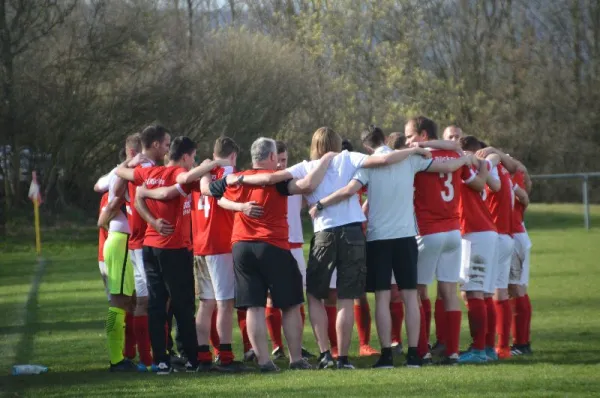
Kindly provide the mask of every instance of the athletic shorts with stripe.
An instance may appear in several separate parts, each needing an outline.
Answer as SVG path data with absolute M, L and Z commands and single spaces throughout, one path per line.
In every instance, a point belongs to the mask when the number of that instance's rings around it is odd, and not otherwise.
M 497 261 L 496 252 L 496 248 L 498 241 L 498 234 L 493 231 L 485 231 L 465 234 L 462 241 L 462 263 L 460 276 L 461 280 L 461 290 L 469 292 L 483 292 L 492 285 L 494 273 L 494 267 Z
M 510 271 L 509 284 L 522 285 L 528 286 L 529 282 L 530 261 L 531 241 L 527 233 L 518 233 L 513 236 L 514 242 L 514 248 L 512 256 L 511 267 Z
M 128 245 L 129 235 L 121 232 L 109 232 L 104 248 L 104 260 L 107 270 L 107 284 L 109 293 L 113 295 L 121 295 L 132 296 L 135 289 L 133 267 L 128 255 Z
M 485 292 L 490 294 L 495 293 L 495 289 L 508 289 L 510 271 L 514 246 L 514 241 L 510 235 L 502 234 L 498 234 L 497 255 L 497 262 L 494 268 L 494 273 L 491 286 Z
M 306 285 L 306 263 L 305 261 L 303 248 L 294 248 L 290 249 L 292 255 L 296 261 L 300 272 L 302 276 L 303 286 L 305 289 Z
M 235 279 L 233 261 L 233 256 L 230 252 L 225 254 L 198 256 L 194 256 L 194 272 L 196 284 L 196 292 L 199 299 L 209 300 L 210 299 L 221 301 L 233 299 L 235 295 Z
M 130 249 L 129 252 L 129 256 L 131 260 L 133 267 L 136 297 L 147 297 L 148 293 L 146 273 L 144 268 L 143 255 L 143 249 Z
M 418 251 L 418 285 L 430 285 L 435 279 L 440 282 L 457 283 L 460 279 L 462 240 L 459 229 L 450 231 L 432 234 L 417 237 Z

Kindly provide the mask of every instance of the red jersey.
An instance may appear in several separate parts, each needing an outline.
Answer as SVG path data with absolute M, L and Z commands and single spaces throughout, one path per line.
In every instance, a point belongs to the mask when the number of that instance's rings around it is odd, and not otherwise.
M 133 250 L 141 249 L 142 247 L 147 227 L 147 223 L 141 217 L 135 208 L 135 196 L 137 187 L 134 183 L 128 182 L 129 203 L 127 207 L 128 222 L 130 227 L 131 233 L 129 240 L 128 247 Z M 148 162 L 139 165 L 135 168 L 142 168 L 153 167 L 152 163 Z
M 147 226 L 143 245 L 153 247 L 167 249 L 172 249 L 189 248 L 191 245 L 191 198 L 190 193 L 192 188 L 192 184 L 186 184 L 180 185 L 176 183 L 176 178 L 180 173 L 188 171 L 180 166 L 155 166 L 146 168 L 138 168 L 134 169 L 134 184 L 139 186 L 145 183 L 147 188 L 151 189 L 165 186 L 178 185 L 181 196 L 165 201 L 147 199 L 146 203 L 150 212 L 152 213 L 154 217 L 163 219 L 173 225 L 174 231 L 171 235 L 163 237 L 150 225 Z
M 217 199 L 221 196 L 233 201 L 242 203 L 252 201 L 263 207 L 265 213 L 259 218 L 252 218 L 247 216 L 242 212 L 235 212 L 231 242 L 235 243 L 241 241 L 261 241 L 287 250 L 291 249 L 288 241 L 289 229 L 287 218 L 287 209 L 289 192 L 287 188 L 288 181 L 264 187 L 246 185 L 226 186 L 219 180 L 211 184 L 211 192 Z M 250 175 L 266 173 L 272 173 L 272 170 L 248 170 L 239 174 L 243 175 Z
M 218 201 L 215 197 L 201 195 L 199 182 L 194 184 L 192 195 L 192 217 L 193 237 L 194 255 L 202 256 L 224 254 L 232 252 L 232 245 L 231 240 L 234 218 L 234 212 L 222 208 L 218 206 Z M 211 181 L 216 181 L 235 171 L 232 166 L 225 167 L 217 167 L 210 171 Z
M 103 228 L 99 228 L 99 232 L 98 255 L 98 261 L 104 261 L 103 249 L 106 240 L 108 236 L 108 231 Z M 108 191 L 102 195 L 99 208 L 99 213 L 101 213 L 103 209 L 107 206 L 108 202 Z
M 510 234 L 511 230 L 514 193 L 512 189 L 512 181 L 509 173 L 503 165 L 499 163 L 497 167 L 501 186 L 500 190 L 498 192 L 494 192 L 487 187 L 486 188 L 486 203 L 490 211 L 493 220 L 499 234 Z
M 478 192 L 468 187 L 462 187 L 460 194 L 459 208 L 460 218 L 460 226 L 461 234 L 464 235 L 470 233 L 492 231 L 497 232 L 496 228 L 489 210 L 484 200 L 483 195 L 484 192 Z M 476 173 L 476 169 L 473 166 L 472 170 Z M 486 162 L 487 166 L 489 169 L 489 162 Z
M 414 204 L 419 232 L 421 236 L 460 229 L 460 220 L 459 209 L 460 191 L 463 181 L 467 183 L 476 177 L 469 167 L 464 166 L 452 173 L 443 173 L 421 172 L 417 173 L 414 180 Z M 437 162 L 459 158 L 460 156 L 457 152 L 448 150 L 434 150 L 431 157 Z
M 521 233 L 525 233 L 526 231 L 523 223 L 524 219 L 525 206 L 519 201 L 515 197 L 514 202 L 514 206 L 512 214 L 513 215 L 512 219 L 511 230 L 512 234 Z M 518 171 L 512 176 L 513 188 L 513 193 L 514 195 L 514 190 L 518 187 L 525 190 L 524 172 Z

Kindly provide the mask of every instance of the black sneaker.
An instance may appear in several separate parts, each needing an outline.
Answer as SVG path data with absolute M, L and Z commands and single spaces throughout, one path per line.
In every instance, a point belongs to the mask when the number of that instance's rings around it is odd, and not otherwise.
M 373 365 L 373 369 L 393 369 L 394 367 L 393 361 L 393 357 L 381 356 L 380 356 L 376 363 Z
M 299 360 L 294 362 L 289 365 L 290 370 L 310 370 L 313 368 L 312 367 L 306 359 L 303 358 Z
M 520 345 L 514 345 L 510 347 L 511 356 L 519 356 L 524 355 L 523 349 L 522 347 L 524 346 Z
M 196 372 L 203 373 L 210 372 L 214 370 L 215 368 L 212 362 L 199 362 L 197 368 L 196 367 Z
M 439 342 L 436 341 L 436 342 L 433 346 L 430 351 L 433 356 L 441 357 L 444 353 L 446 348 L 445 344 L 443 344 Z
M 318 369 L 330 369 L 334 367 L 335 363 L 333 358 L 330 352 L 329 351 L 321 354 L 318 365 Z
M 392 343 L 391 347 L 394 355 L 397 356 L 402 356 L 403 354 L 403 347 L 402 343 Z
M 215 370 L 225 373 L 238 373 L 246 371 L 248 369 L 242 362 L 238 361 L 233 361 L 227 364 L 223 364 L 220 360 L 215 365 Z
M 423 359 L 418 356 L 417 354 L 407 353 L 406 360 L 404 364 L 405 367 L 412 368 L 419 368 L 424 365 L 423 364 Z
M 253 349 L 249 349 L 248 351 L 244 353 L 244 356 L 243 361 L 246 362 L 252 362 L 256 360 L 257 358 L 255 353 Z
M 356 368 L 351 364 L 350 364 L 348 360 L 339 360 L 339 358 L 336 365 L 337 369 L 339 369 L 352 370 Z
M 421 366 L 428 366 L 433 365 L 433 361 L 432 354 L 428 352 L 425 356 L 422 357 L 421 361 Z
M 522 349 L 523 355 L 532 355 L 533 353 L 532 349 L 531 348 L 531 343 L 528 343 L 524 345 L 523 344 Z
M 439 365 L 447 366 L 451 366 L 458 365 L 458 361 L 459 357 L 458 354 L 454 354 L 450 356 L 444 356 L 439 363 Z
M 177 355 L 173 353 L 171 354 L 170 355 L 170 360 L 172 365 L 179 366 L 185 366 L 185 365 L 188 361 L 187 357 Z
M 278 360 L 285 359 L 286 357 L 286 356 L 282 347 L 278 347 L 272 351 L 272 354 L 273 360 Z
M 311 353 L 303 347 L 302 350 L 302 358 L 305 359 L 311 359 L 316 357 L 315 355 Z
M 110 373 L 111 372 L 137 372 L 137 366 L 134 362 L 127 358 L 124 358 L 123 360 L 116 364 L 111 364 L 109 368 Z
M 173 372 L 173 369 L 171 365 L 165 362 L 161 362 L 157 365 L 152 365 L 152 371 L 153 371 L 158 375 L 168 375 Z
M 261 373 L 268 373 L 279 372 L 280 370 L 280 368 L 275 365 L 274 362 L 270 361 L 268 363 L 259 367 Z
M 188 361 L 182 366 L 173 366 L 173 368 L 174 372 L 181 373 L 194 373 L 198 371 L 199 364 L 192 364 L 192 363 Z

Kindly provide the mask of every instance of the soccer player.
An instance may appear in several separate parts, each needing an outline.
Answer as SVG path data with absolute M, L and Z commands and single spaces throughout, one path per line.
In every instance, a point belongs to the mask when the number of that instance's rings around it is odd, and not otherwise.
M 513 345 L 510 353 L 515 356 L 532 354 L 530 342 L 531 304 L 527 291 L 529 276 L 531 241 L 526 230 L 524 222 L 524 213 L 529 203 L 529 195 L 531 188 L 531 181 L 527 172 L 522 167 L 513 174 L 512 180 L 515 199 L 513 212 L 512 233 L 515 245 L 512 258 L 509 282 L 509 293 L 514 301 L 513 328 Z
M 110 295 L 108 290 L 107 281 L 107 270 L 106 265 L 104 261 L 104 255 L 103 251 L 105 242 L 108 236 L 108 231 L 103 228 L 99 228 L 98 258 L 99 266 L 100 273 L 102 278 L 108 300 L 110 301 Z M 108 203 L 108 191 L 102 195 L 100 203 L 99 211 L 99 215 L 104 210 Z
M 391 334 L 392 330 L 390 311 L 392 282 L 397 283 L 406 304 L 406 323 L 409 345 L 406 366 L 419 367 L 422 361 L 417 351 L 420 325 L 420 313 L 417 292 L 417 262 L 418 250 L 415 237 L 417 233 L 413 214 L 413 195 L 407 194 L 412 192 L 415 175 L 420 171 L 439 172 L 451 172 L 463 166 L 469 159 L 464 157 L 445 162 L 438 162 L 419 156 L 410 156 L 408 160 L 386 167 L 374 169 L 360 169 L 345 187 L 320 200 L 321 207 L 325 209 L 351 197 L 362 188 L 368 185 L 368 199 L 369 203 L 367 231 L 367 291 L 376 293 L 376 324 L 382 348 L 381 355 L 374 368 L 393 368 L 393 363 Z M 363 143 L 374 157 L 380 157 L 394 151 L 385 145 L 385 137 L 381 129 L 374 127 L 362 133 Z M 430 152 L 414 147 L 410 151 L 430 157 Z M 316 208 L 312 208 L 311 214 L 316 213 Z M 389 201 L 392 196 L 396 201 Z
M 181 196 L 167 201 L 147 200 L 148 209 L 154 217 L 153 222 L 148 224 L 143 247 L 144 264 L 146 272 L 149 296 L 148 312 L 151 344 L 154 356 L 153 360 L 157 374 L 169 374 L 173 370 L 166 348 L 165 326 L 167 319 L 167 303 L 169 299 L 184 346 L 184 350 L 188 360 L 184 367 L 187 372 L 196 371 L 198 367 L 196 333 L 193 319 L 195 306 L 193 274 L 193 255 L 188 249 L 190 242 L 191 184 L 183 183 L 179 185 Z M 126 164 L 122 164 L 116 171 L 119 176 L 138 185 L 145 184 L 147 188 L 152 189 L 157 187 L 175 185 L 180 174 L 185 173 L 193 166 L 197 145 L 187 137 L 178 137 L 171 142 L 169 157 L 169 163 L 165 166 L 129 169 Z M 165 236 L 163 229 L 167 225 L 173 226 L 173 232 Z M 142 200 L 136 200 L 137 205 Z
M 465 184 L 476 190 L 483 188 L 485 181 L 478 177 L 466 165 L 453 172 L 436 174 L 428 173 L 419 173 L 415 179 L 415 209 L 419 232 L 417 240 L 419 249 L 418 266 L 418 288 L 423 307 L 425 319 L 425 335 L 428 339 L 431 314 L 431 306 L 427 293 L 427 286 L 437 279 L 439 292 L 442 299 L 436 307 L 436 317 L 440 318 L 437 323 L 442 332 L 438 337 L 445 348 L 441 364 L 453 365 L 458 363 L 461 316 L 460 304 L 457 294 L 457 284 L 460 278 L 461 258 L 461 242 L 459 212 L 458 206 L 461 186 Z M 409 121 L 405 126 L 406 143 L 426 146 L 428 141 L 437 140 L 437 127 L 433 120 L 420 116 Z M 458 158 L 462 156 L 455 150 L 433 150 L 432 154 L 434 162 Z M 437 144 L 443 147 L 460 149 L 458 144 L 442 141 Z M 429 353 L 425 353 L 425 360 L 429 363 Z M 425 344 L 421 344 L 421 352 Z
M 232 174 L 223 179 L 211 183 L 210 188 L 212 195 L 218 198 L 223 197 L 235 202 L 243 202 L 254 201 L 265 210 L 261 218 L 251 218 L 239 212 L 235 214 L 232 238 L 235 275 L 235 302 L 237 308 L 248 308 L 247 313 L 248 333 L 262 373 L 279 370 L 270 359 L 266 338 L 265 307 L 269 291 L 274 307 L 282 309 L 282 324 L 288 345 L 291 369 L 310 369 L 311 367 L 302 356 L 302 324 L 299 306 L 303 303 L 302 275 L 294 258 L 289 249 L 289 227 L 287 221 L 287 196 L 311 192 L 322 180 L 333 154 L 323 160 L 315 170 L 303 179 L 281 181 L 273 185 L 268 185 L 277 166 L 277 150 L 275 140 L 261 137 L 252 144 L 251 151 L 253 169 L 237 174 Z M 256 181 L 258 186 L 238 185 L 246 179 Z
M 104 244 L 103 252 L 107 275 L 107 283 L 110 304 L 107 317 L 106 328 L 110 361 L 110 372 L 123 372 L 136 371 L 137 367 L 129 358 L 124 357 L 125 339 L 125 315 L 132 305 L 132 298 L 134 291 L 134 281 L 132 265 L 128 257 L 127 247 L 130 233 L 125 207 L 126 195 L 125 186 L 113 170 L 107 175 L 108 185 L 108 202 L 101 210 L 98 220 L 98 226 L 108 230 L 108 235 Z

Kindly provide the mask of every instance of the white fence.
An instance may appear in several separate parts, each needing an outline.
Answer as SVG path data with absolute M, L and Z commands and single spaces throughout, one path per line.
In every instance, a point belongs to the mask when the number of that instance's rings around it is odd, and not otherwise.
M 588 193 L 588 182 L 589 178 L 600 177 L 600 172 L 592 172 L 590 173 L 557 174 L 537 175 L 532 175 L 531 178 L 534 179 L 581 179 L 582 183 L 582 198 L 584 209 L 584 227 L 586 230 L 590 230 L 590 213 Z

